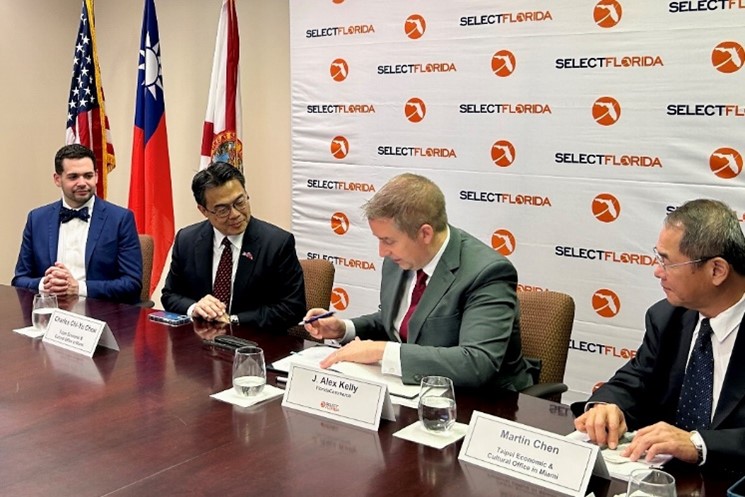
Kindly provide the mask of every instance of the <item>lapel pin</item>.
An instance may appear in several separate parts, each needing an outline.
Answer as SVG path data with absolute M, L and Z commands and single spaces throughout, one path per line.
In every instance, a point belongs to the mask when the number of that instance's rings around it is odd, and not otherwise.
M 247 258 L 248 259 L 252 261 L 253 259 L 253 255 L 251 252 L 247 251 L 242 253 L 242 256 Z

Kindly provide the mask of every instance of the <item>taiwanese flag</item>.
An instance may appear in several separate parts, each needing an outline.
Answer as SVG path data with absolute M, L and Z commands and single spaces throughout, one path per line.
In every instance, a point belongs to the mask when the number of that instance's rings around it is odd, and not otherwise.
M 93 0 L 83 0 L 79 26 L 74 54 L 71 86 L 68 101 L 68 108 L 65 144 L 79 143 L 93 150 L 96 160 L 95 168 L 99 178 L 96 193 L 101 198 L 106 198 L 108 179 L 108 173 L 115 168 L 115 158 L 108 118 L 105 112 L 104 98 L 97 52 L 93 10 Z
M 242 128 L 239 59 L 240 53 L 238 23 L 234 0 L 223 0 L 216 38 L 215 48 L 206 116 L 204 122 L 201 149 L 200 169 L 206 168 L 211 161 L 219 161 L 228 163 L 242 171 Z
M 131 176 L 129 196 L 129 208 L 134 212 L 138 233 L 151 235 L 154 240 L 153 267 L 150 288 L 151 295 L 157 285 L 174 238 L 174 219 L 170 170 L 166 125 L 158 26 L 154 0 L 145 0 L 145 4 L 140 47 L 138 80 L 136 91 L 136 108 L 134 126 Z

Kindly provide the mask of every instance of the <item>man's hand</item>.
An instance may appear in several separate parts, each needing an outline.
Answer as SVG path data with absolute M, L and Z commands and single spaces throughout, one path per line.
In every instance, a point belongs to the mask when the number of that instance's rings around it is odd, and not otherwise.
M 305 330 L 315 339 L 336 339 L 343 338 L 346 331 L 346 327 L 343 321 L 338 319 L 331 315 L 330 317 L 319 319 L 304 325 Z M 324 309 L 320 308 L 313 308 L 307 312 L 304 321 L 308 320 L 314 316 L 328 312 Z
M 325 369 L 339 362 L 352 362 L 366 364 L 370 364 L 378 362 L 382 359 L 385 348 L 387 342 L 367 340 L 363 341 L 358 338 L 356 338 L 328 356 L 320 363 L 320 367 Z
M 596 404 L 579 417 L 574 420 L 575 427 L 578 431 L 586 433 L 592 442 L 601 445 L 605 445 L 614 450 L 618 445 L 619 438 L 627 431 L 627 427 L 623 413 L 617 405 L 613 404 Z
M 698 452 L 690 439 L 691 433 L 664 422 L 659 422 L 638 430 L 632 442 L 624 451 L 622 455 L 636 461 L 644 456 L 646 461 L 650 461 L 659 454 L 669 454 L 676 458 L 689 463 L 696 463 L 698 459 Z
M 58 295 L 79 295 L 79 286 L 78 282 L 71 274 L 64 264 L 60 262 L 56 262 L 53 266 L 49 267 L 45 272 L 42 282 L 43 292 Z
M 228 323 L 230 319 L 227 313 L 225 304 L 212 295 L 208 294 L 197 302 L 192 312 L 192 317 L 200 318 L 209 321 L 214 321 Z

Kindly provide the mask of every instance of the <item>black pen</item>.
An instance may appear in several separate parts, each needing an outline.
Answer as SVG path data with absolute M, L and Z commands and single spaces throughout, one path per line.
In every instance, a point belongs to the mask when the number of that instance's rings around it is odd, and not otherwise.
M 335 313 L 335 311 L 327 311 L 327 312 L 317 315 L 311 317 L 298 323 L 298 325 L 303 325 L 312 323 L 320 319 L 321 319 L 333 316 Z

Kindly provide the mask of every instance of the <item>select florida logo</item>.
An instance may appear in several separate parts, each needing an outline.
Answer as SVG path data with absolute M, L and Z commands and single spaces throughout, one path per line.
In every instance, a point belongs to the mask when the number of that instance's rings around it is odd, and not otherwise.
M 306 29 L 306 38 L 318 38 L 342 36 L 363 35 L 375 33 L 374 25 L 370 24 L 357 24 L 359 25 L 339 26 L 332 26 L 320 28 Z
M 671 13 L 703 12 L 705 13 L 711 11 L 724 10 L 745 9 L 745 0 L 682 0 L 680 1 L 673 1 L 668 3 L 668 11 Z
M 555 59 L 555 68 L 560 70 L 569 69 L 609 69 L 642 68 L 664 66 L 661 56 L 657 55 L 631 55 L 629 56 L 570 57 Z
M 331 301 L 331 305 L 337 310 L 342 311 L 346 310 L 349 305 L 350 301 L 349 296 L 347 292 L 344 288 L 340 287 L 336 287 L 332 289 Z
M 602 96 L 593 103 L 592 110 L 592 116 L 596 123 L 603 126 L 610 126 L 615 124 L 620 119 L 621 113 L 621 107 L 617 100 L 609 96 Z
M 743 166 L 743 159 L 741 154 L 735 149 L 727 147 L 723 147 L 714 151 L 710 157 L 709 164 L 712 171 L 717 177 L 728 180 L 736 177 L 742 172 Z
M 609 166 L 627 168 L 640 168 L 650 169 L 664 167 L 659 156 L 653 156 L 626 154 L 618 155 L 614 154 L 592 153 L 570 152 L 555 152 L 554 159 L 556 164 L 584 165 L 589 166 Z
M 345 235 L 348 231 L 350 227 L 350 223 L 349 219 L 345 213 L 339 212 L 335 212 L 330 219 L 330 224 L 333 232 L 338 235 Z
M 499 140 L 492 145 L 491 152 L 491 158 L 495 165 L 499 167 L 508 167 L 514 163 L 516 151 L 512 143 L 506 140 Z
M 555 246 L 554 253 L 557 257 L 573 258 L 588 261 L 592 261 L 646 266 L 653 267 L 656 263 L 654 258 L 648 254 L 635 253 L 629 252 L 620 252 L 616 251 L 585 247 L 563 246 Z
M 310 104 L 305 107 L 308 114 L 374 114 L 377 113 L 373 104 Z
M 463 201 L 469 201 L 508 204 L 522 206 L 553 207 L 549 197 L 541 195 L 531 195 L 484 191 L 462 190 L 459 193 L 459 199 Z
M 594 342 L 590 342 L 582 340 L 570 339 L 569 348 L 570 349 L 597 355 L 610 356 L 625 359 L 630 359 L 635 357 L 637 352 L 635 349 L 619 348 L 614 345 L 610 345 Z M 605 382 L 598 382 L 593 388 L 593 392 L 603 384 Z
M 463 103 L 459 105 L 459 113 L 464 114 L 553 114 L 549 104 L 539 103 Z
M 508 50 L 499 50 L 492 55 L 491 62 L 491 69 L 494 74 L 499 77 L 508 77 L 515 71 L 516 65 L 516 59 L 514 54 Z
M 622 15 L 622 5 L 616 0 L 600 0 L 595 6 L 593 12 L 593 17 L 596 24 L 602 28 L 613 28 L 621 21 Z
M 331 76 L 334 81 L 339 82 L 343 82 L 347 77 L 349 73 L 349 68 L 348 64 L 343 58 L 338 58 L 331 62 L 329 70 Z
M 666 105 L 666 113 L 668 116 L 695 117 L 729 117 L 740 118 L 745 117 L 745 107 L 737 104 L 711 104 L 689 103 L 687 104 L 674 103 Z
M 460 17 L 459 23 L 461 27 L 466 27 L 513 23 L 536 22 L 553 20 L 551 12 L 547 10 L 545 11 L 527 11 L 496 13 L 487 13 L 469 16 L 464 16 Z
M 367 261 L 357 259 L 344 257 L 335 255 L 315 253 L 313 252 L 307 252 L 307 259 L 320 259 L 329 261 L 335 265 L 342 266 L 353 269 L 366 270 L 375 270 L 375 262 Z
M 611 318 L 616 316 L 620 310 L 621 306 L 620 300 L 617 294 L 611 290 L 606 288 L 602 288 L 594 292 L 592 298 L 592 306 L 595 312 L 600 316 L 606 318 Z
M 376 192 L 376 189 L 374 185 L 370 183 L 351 181 L 344 181 L 328 179 L 311 179 L 313 178 L 307 180 L 307 188 L 312 189 L 346 191 L 372 193 Z
M 330 151 L 333 157 L 337 159 L 344 159 L 348 155 L 350 146 L 348 140 L 343 136 L 340 135 L 333 138 L 330 145 Z
M 382 75 L 400 75 L 423 74 L 440 73 L 457 72 L 457 68 L 454 62 L 431 62 L 429 63 L 418 63 L 396 64 L 386 64 L 377 66 L 377 74 Z
M 404 108 L 404 113 L 407 119 L 408 120 L 413 123 L 418 123 L 422 121 L 426 115 L 426 106 L 423 100 L 416 97 L 412 97 L 405 103 Z
M 421 15 L 417 14 L 412 14 L 405 20 L 404 25 L 404 32 L 410 39 L 415 40 L 421 38 L 424 34 L 426 30 L 426 21 Z
M 732 41 L 725 41 L 720 43 L 712 50 L 711 59 L 714 68 L 723 73 L 733 73 L 741 69 L 745 61 L 745 51 L 739 43 Z
M 594 198 L 591 205 L 591 209 L 594 216 L 597 220 L 606 223 L 614 222 L 620 215 L 621 211 L 621 207 L 620 203 L 616 197 L 608 193 L 601 193 Z
M 516 250 L 516 240 L 513 234 L 509 230 L 503 229 L 498 229 L 491 235 L 491 247 L 505 257 L 510 255 Z

